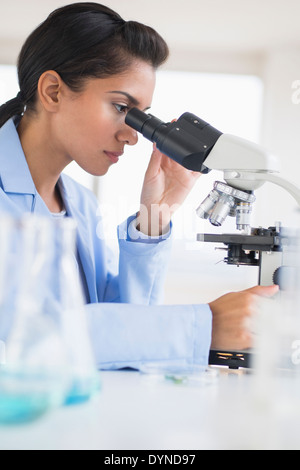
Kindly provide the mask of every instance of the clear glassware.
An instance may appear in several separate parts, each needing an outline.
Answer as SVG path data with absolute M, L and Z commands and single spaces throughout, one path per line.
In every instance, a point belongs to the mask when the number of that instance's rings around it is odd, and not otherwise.
M 67 349 L 68 360 L 72 383 L 65 399 L 65 404 L 74 404 L 88 400 L 100 387 L 99 374 L 96 369 L 95 362 L 90 342 L 88 327 L 84 310 L 84 301 L 82 287 L 79 281 L 79 272 L 78 263 L 76 257 L 76 225 L 74 220 L 70 218 L 55 220 L 55 233 L 57 256 L 59 263 L 59 280 L 60 326 L 62 338 Z
M 58 220 L 27 215 L 18 220 L 0 216 L 1 265 L 0 270 L 0 340 L 5 346 L 5 363 L 0 366 L 0 423 L 15 423 L 26 422 L 36 418 L 54 407 L 64 404 L 79 403 L 89 398 L 98 389 L 98 377 L 90 344 L 76 262 L 75 244 L 76 232 L 75 222 L 69 218 Z
M 45 279 L 49 266 L 49 253 L 46 249 L 48 238 L 52 236 L 46 221 L 30 217 L 20 220 L 13 219 L 1 216 L 0 226 L 1 252 L 0 297 L 0 337 L 5 347 L 5 361 L 0 370 L 0 423 L 17 423 L 29 421 L 43 414 L 62 400 L 64 383 L 55 359 L 52 355 L 52 350 L 63 350 L 63 345 L 59 337 L 55 324 L 50 317 L 43 315 L 41 308 L 46 286 Z
M 286 236 L 283 246 L 283 264 L 280 270 L 280 279 L 281 289 L 273 299 L 260 299 L 260 312 L 256 319 L 255 334 L 255 354 L 253 364 L 254 375 L 253 390 L 253 397 L 262 409 L 272 412 L 282 411 L 293 414 L 300 413 L 300 403 L 298 398 L 300 391 L 300 219 L 297 225 L 284 230 Z

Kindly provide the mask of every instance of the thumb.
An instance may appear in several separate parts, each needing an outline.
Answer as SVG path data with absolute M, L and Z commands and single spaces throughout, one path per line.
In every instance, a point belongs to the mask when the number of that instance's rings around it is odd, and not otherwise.
M 277 285 L 273 285 L 269 286 L 255 286 L 251 288 L 244 290 L 247 292 L 254 293 L 252 294 L 258 295 L 264 297 L 271 297 L 275 295 L 279 290 L 279 286 Z

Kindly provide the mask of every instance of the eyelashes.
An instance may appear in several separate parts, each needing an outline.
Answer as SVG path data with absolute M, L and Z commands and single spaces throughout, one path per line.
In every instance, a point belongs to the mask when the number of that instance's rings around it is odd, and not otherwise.
M 115 103 L 113 103 L 114 106 L 118 113 L 122 114 L 126 114 L 128 112 L 129 108 L 129 106 L 121 104 Z

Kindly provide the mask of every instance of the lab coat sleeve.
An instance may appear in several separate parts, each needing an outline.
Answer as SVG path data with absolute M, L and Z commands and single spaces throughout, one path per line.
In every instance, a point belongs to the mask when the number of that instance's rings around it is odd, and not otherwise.
M 162 362 L 174 365 L 185 365 L 190 364 L 207 365 L 211 340 L 212 316 L 209 305 L 173 305 L 151 306 L 121 304 L 117 306 L 113 304 L 105 303 L 101 304 L 90 304 L 85 306 L 91 335 L 92 344 L 98 369 L 117 369 L 128 367 L 139 369 L 144 363 L 153 362 Z
M 113 302 L 130 303 L 142 305 L 154 305 L 162 302 L 165 277 L 171 248 L 171 230 L 166 234 L 160 237 L 154 238 L 144 237 L 136 238 L 130 238 L 138 232 L 132 228 L 132 224 L 135 219 L 134 215 L 118 226 L 119 255 L 118 276 L 111 276 L 108 281 L 105 295 L 104 302 Z M 131 230 L 129 228 L 131 224 Z

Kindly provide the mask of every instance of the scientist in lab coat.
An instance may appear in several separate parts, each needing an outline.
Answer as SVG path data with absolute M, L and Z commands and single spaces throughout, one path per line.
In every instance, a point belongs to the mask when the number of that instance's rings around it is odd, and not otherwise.
M 184 362 L 188 364 L 207 364 L 210 347 L 235 349 L 251 347 L 251 337 L 245 326 L 245 320 L 253 314 L 257 295 L 270 296 L 276 292 L 276 287 L 257 287 L 238 293 L 230 293 L 206 305 L 160 306 L 165 273 L 171 241 L 171 212 L 162 211 L 154 224 L 149 216 L 151 208 L 174 207 L 183 202 L 199 175 L 184 168 L 154 149 L 145 176 L 139 212 L 118 227 L 119 251 L 118 272 L 110 272 L 111 263 L 101 231 L 97 200 L 91 192 L 61 172 L 72 160 L 91 175 L 102 176 L 121 158 L 126 145 L 134 145 L 137 141 L 136 132 L 125 124 L 126 111 L 134 106 L 144 111 L 150 107 L 155 84 L 155 71 L 168 57 L 168 48 L 164 40 L 151 28 L 133 21 L 125 21 L 111 9 L 96 3 L 76 3 L 55 10 L 26 40 L 18 58 L 18 75 L 20 90 L 17 96 L 0 107 L 0 212 L 18 216 L 28 212 L 49 217 L 54 215 L 73 217 L 77 223 L 77 245 L 79 270 L 86 301 L 86 308 L 94 351 L 99 368 L 108 369 L 129 366 L 137 368 L 147 361 Z

